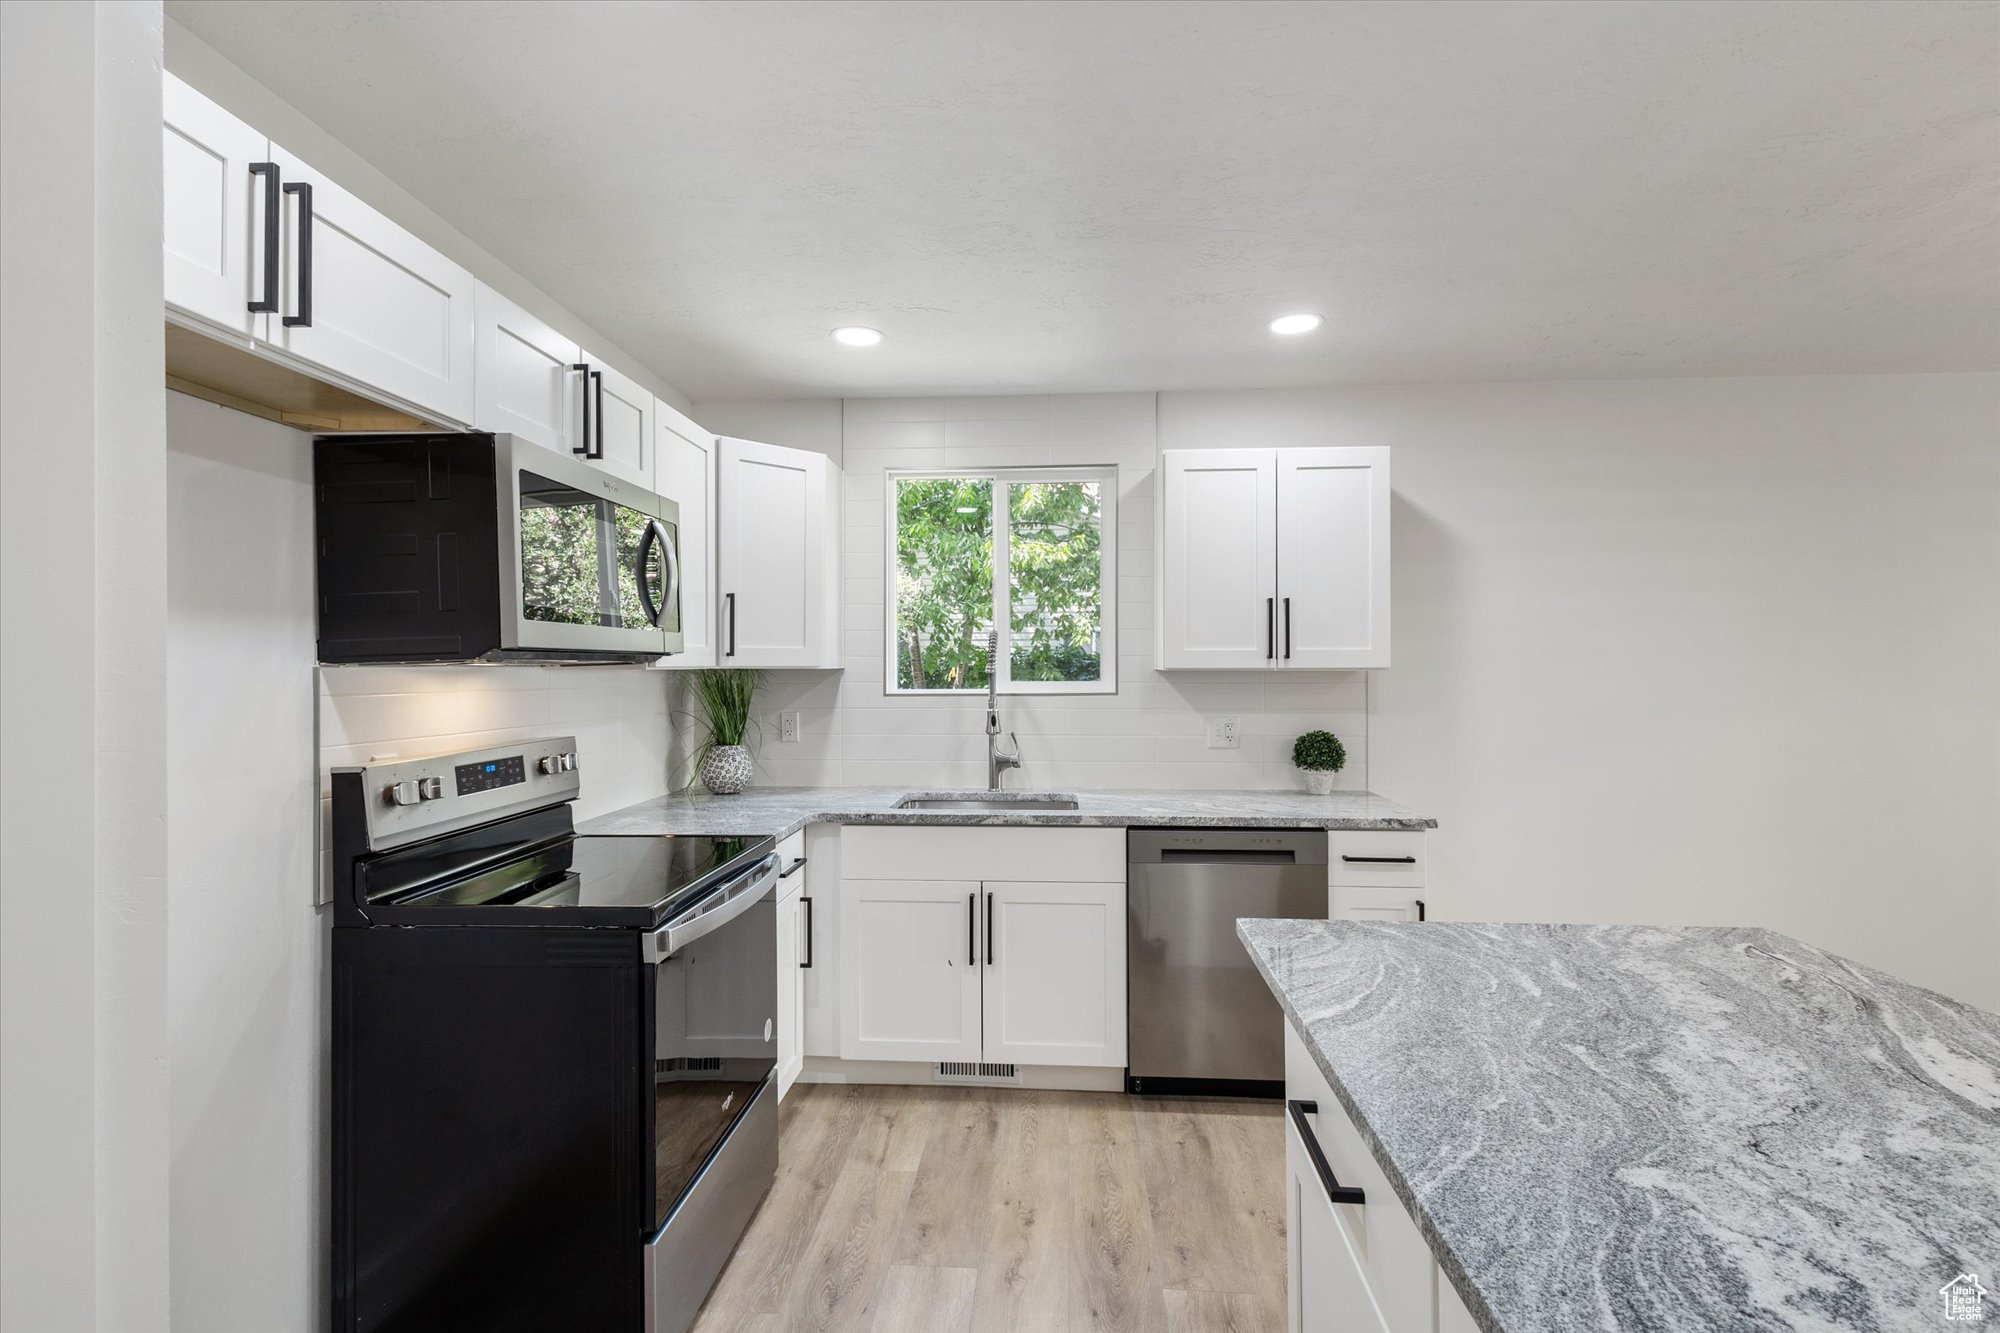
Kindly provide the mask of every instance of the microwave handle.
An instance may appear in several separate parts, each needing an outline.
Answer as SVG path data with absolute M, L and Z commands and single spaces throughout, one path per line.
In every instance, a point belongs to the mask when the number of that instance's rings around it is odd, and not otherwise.
M 667 609 L 674 607 L 679 581 L 678 558 L 672 541 L 659 518 L 651 518 L 648 522 L 637 551 L 635 579 L 642 604 L 650 623 L 658 629 Z M 657 604 L 653 599 L 647 574 L 649 550 L 656 542 L 662 549 L 666 565 L 666 579 L 662 598 Z

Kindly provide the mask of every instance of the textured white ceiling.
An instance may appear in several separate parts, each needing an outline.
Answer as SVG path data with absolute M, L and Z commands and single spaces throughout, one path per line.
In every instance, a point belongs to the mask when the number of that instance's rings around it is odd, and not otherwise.
M 2000 366 L 2000 7 L 1992 3 L 1034 3 L 395 3 L 169 0 L 167 12 L 691 396 L 1096 390 L 1353 382 L 1959 370 Z M 1319 334 L 1281 341 L 1263 328 L 1275 313 L 1324 312 Z M 827 331 L 852 322 L 882 328 L 889 341 L 868 352 L 836 346 Z

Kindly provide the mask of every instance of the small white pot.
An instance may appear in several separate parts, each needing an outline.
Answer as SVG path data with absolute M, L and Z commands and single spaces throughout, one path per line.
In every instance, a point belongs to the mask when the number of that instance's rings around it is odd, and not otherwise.
M 713 795 L 739 794 L 751 780 L 753 768 L 748 748 L 740 745 L 713 747 L 702 760 L 697 770 L 699 779 Z
M 1331 795 L 1338 776 L 1337 771 L 1299 769 L 1299 773 L 1309 794 L 1322 796 Z

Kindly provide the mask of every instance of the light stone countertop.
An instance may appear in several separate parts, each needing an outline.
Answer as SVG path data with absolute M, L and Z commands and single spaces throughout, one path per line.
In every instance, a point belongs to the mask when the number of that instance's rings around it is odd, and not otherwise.
M 1964 1272 L 2000 1289 L 2000 1018 L 1769 931 L 1747 928 L 1241 920 L 1238 933 L 1479 1326 L 1489 1333 L 1567 1333 L 1572 1330 L 1893 1330 L 1947 1328 L 1940 1289 Z
M 1104 790 L 1074 792 L 936 792 L 894 787 L 753 787 L 736 796 L 660 797 L 582 822 L 577 831 L 590 835 L 694 834 L 724 836 L 769 835 L 780 839 L 811 823 L 968 826 L 1128 827 L 1133 826 L 1319 828 L 1334 830 L 1421 830 L 1437 827 L 1435 820 L 1368 792 L 1336 792 L 1326 797 L 1286 791 Z M 1073 797 L 1080 806 L 1074 811 L 979 812 L 895 809 L 903 798 L 973 796 L 1003 800 L 1045 796 Z

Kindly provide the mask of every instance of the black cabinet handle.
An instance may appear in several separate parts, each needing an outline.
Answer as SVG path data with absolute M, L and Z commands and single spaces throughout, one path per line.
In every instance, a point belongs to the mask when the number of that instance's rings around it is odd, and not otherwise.
M 1276 633 L 1276 615 L 1275 598 L 1267 598 L 1267 660 L 1275 659 L 1276 653 L 1275 639 Z
M 1416 899 L 1415 904 L 1417 911 L 1417 921 L 1422 922 L 1427 921 L 1427 910 L 1425 901 L 1421 899 Z
M 728 625 L 727 647 L 724 654 L 728 657 L 736 656 L 736 595 L 732 592 L 725 595 L 725 606 Z
M 1287 1103 L 1288 1113 L 1297 1130 L 1309 1158 L 1331 1203 L 1360 1205 L 1366 1203 L 1363 1188 L 1339 1184 L 1314 1133 L 1304 1117 L 1318 1113 L 1317 1102 L 1290 1099 Z
M 986 923 L 987 965 L 991 966 L 995 963 L 994 948 L 993 913 L 994 895 L 989 891 L 986 895 Z
M 280 276 L 279 251 L 282 207 L 280 170 L 275 162 L 249 163 L 250 175 L 264 177 L 264 243 L 262 286 L 262 297 L 248 302 L 248 311 L 265 313 L 277 311 Z
M 1284 658 L 1289 661 L 1292 656 L 1292 599 L 1288 596 L 1283 599 L 1284 607 L 1284 639 L 1285 643 Z
M 595 400 L 596 436 L 593 451 L 586 454 L 588 459 L 601 460 L 604 456 L 603 372 L 593 369 L 590 374 Z
M 1344 863 L 1375 864 L 1415 864 L 1417 859 L 1413 856 L 1358 856 L 1343 854 L 1341 858 Z
M 976 966 L 978 962 L 976 941 L 977 915 L 976 903 L 978 895 L 976 891 L 968 894 L 968 966 Z
M 795 859 L 793 863 L 778 876 L 780 880 L 787 879 L 805 867 L 808 858 L 802 856 Z
M 297 254 L 299 276 L 298 299 L 298 314 L 282 316 L 282 324 L 287 327 L 311 327 L 312 321 L 313 276 L 312 261 L 313 208 L 311 184 L 306 182 L 286 182 L 282 188 L 284 193 L 298 195 L 299 220 Z
M 591 369 L 588 363 L 572 363 L 568 369 L 579 374 L 579 393 L 581 416 L 581 443 L 572 445 L 572 454 L 589 458 L 592 417 L 590 397 L 591 381 Z
M 813 965 L 813 919 L 812 898 L 808 895 L 801 895 L 800 901 L 804 909 L 804 921 L 805 943 L 803 959 L 799 966 L 803 969 L 811 969 Z M 805 863 L 802 857 L 797 864 L 801 866 Z

